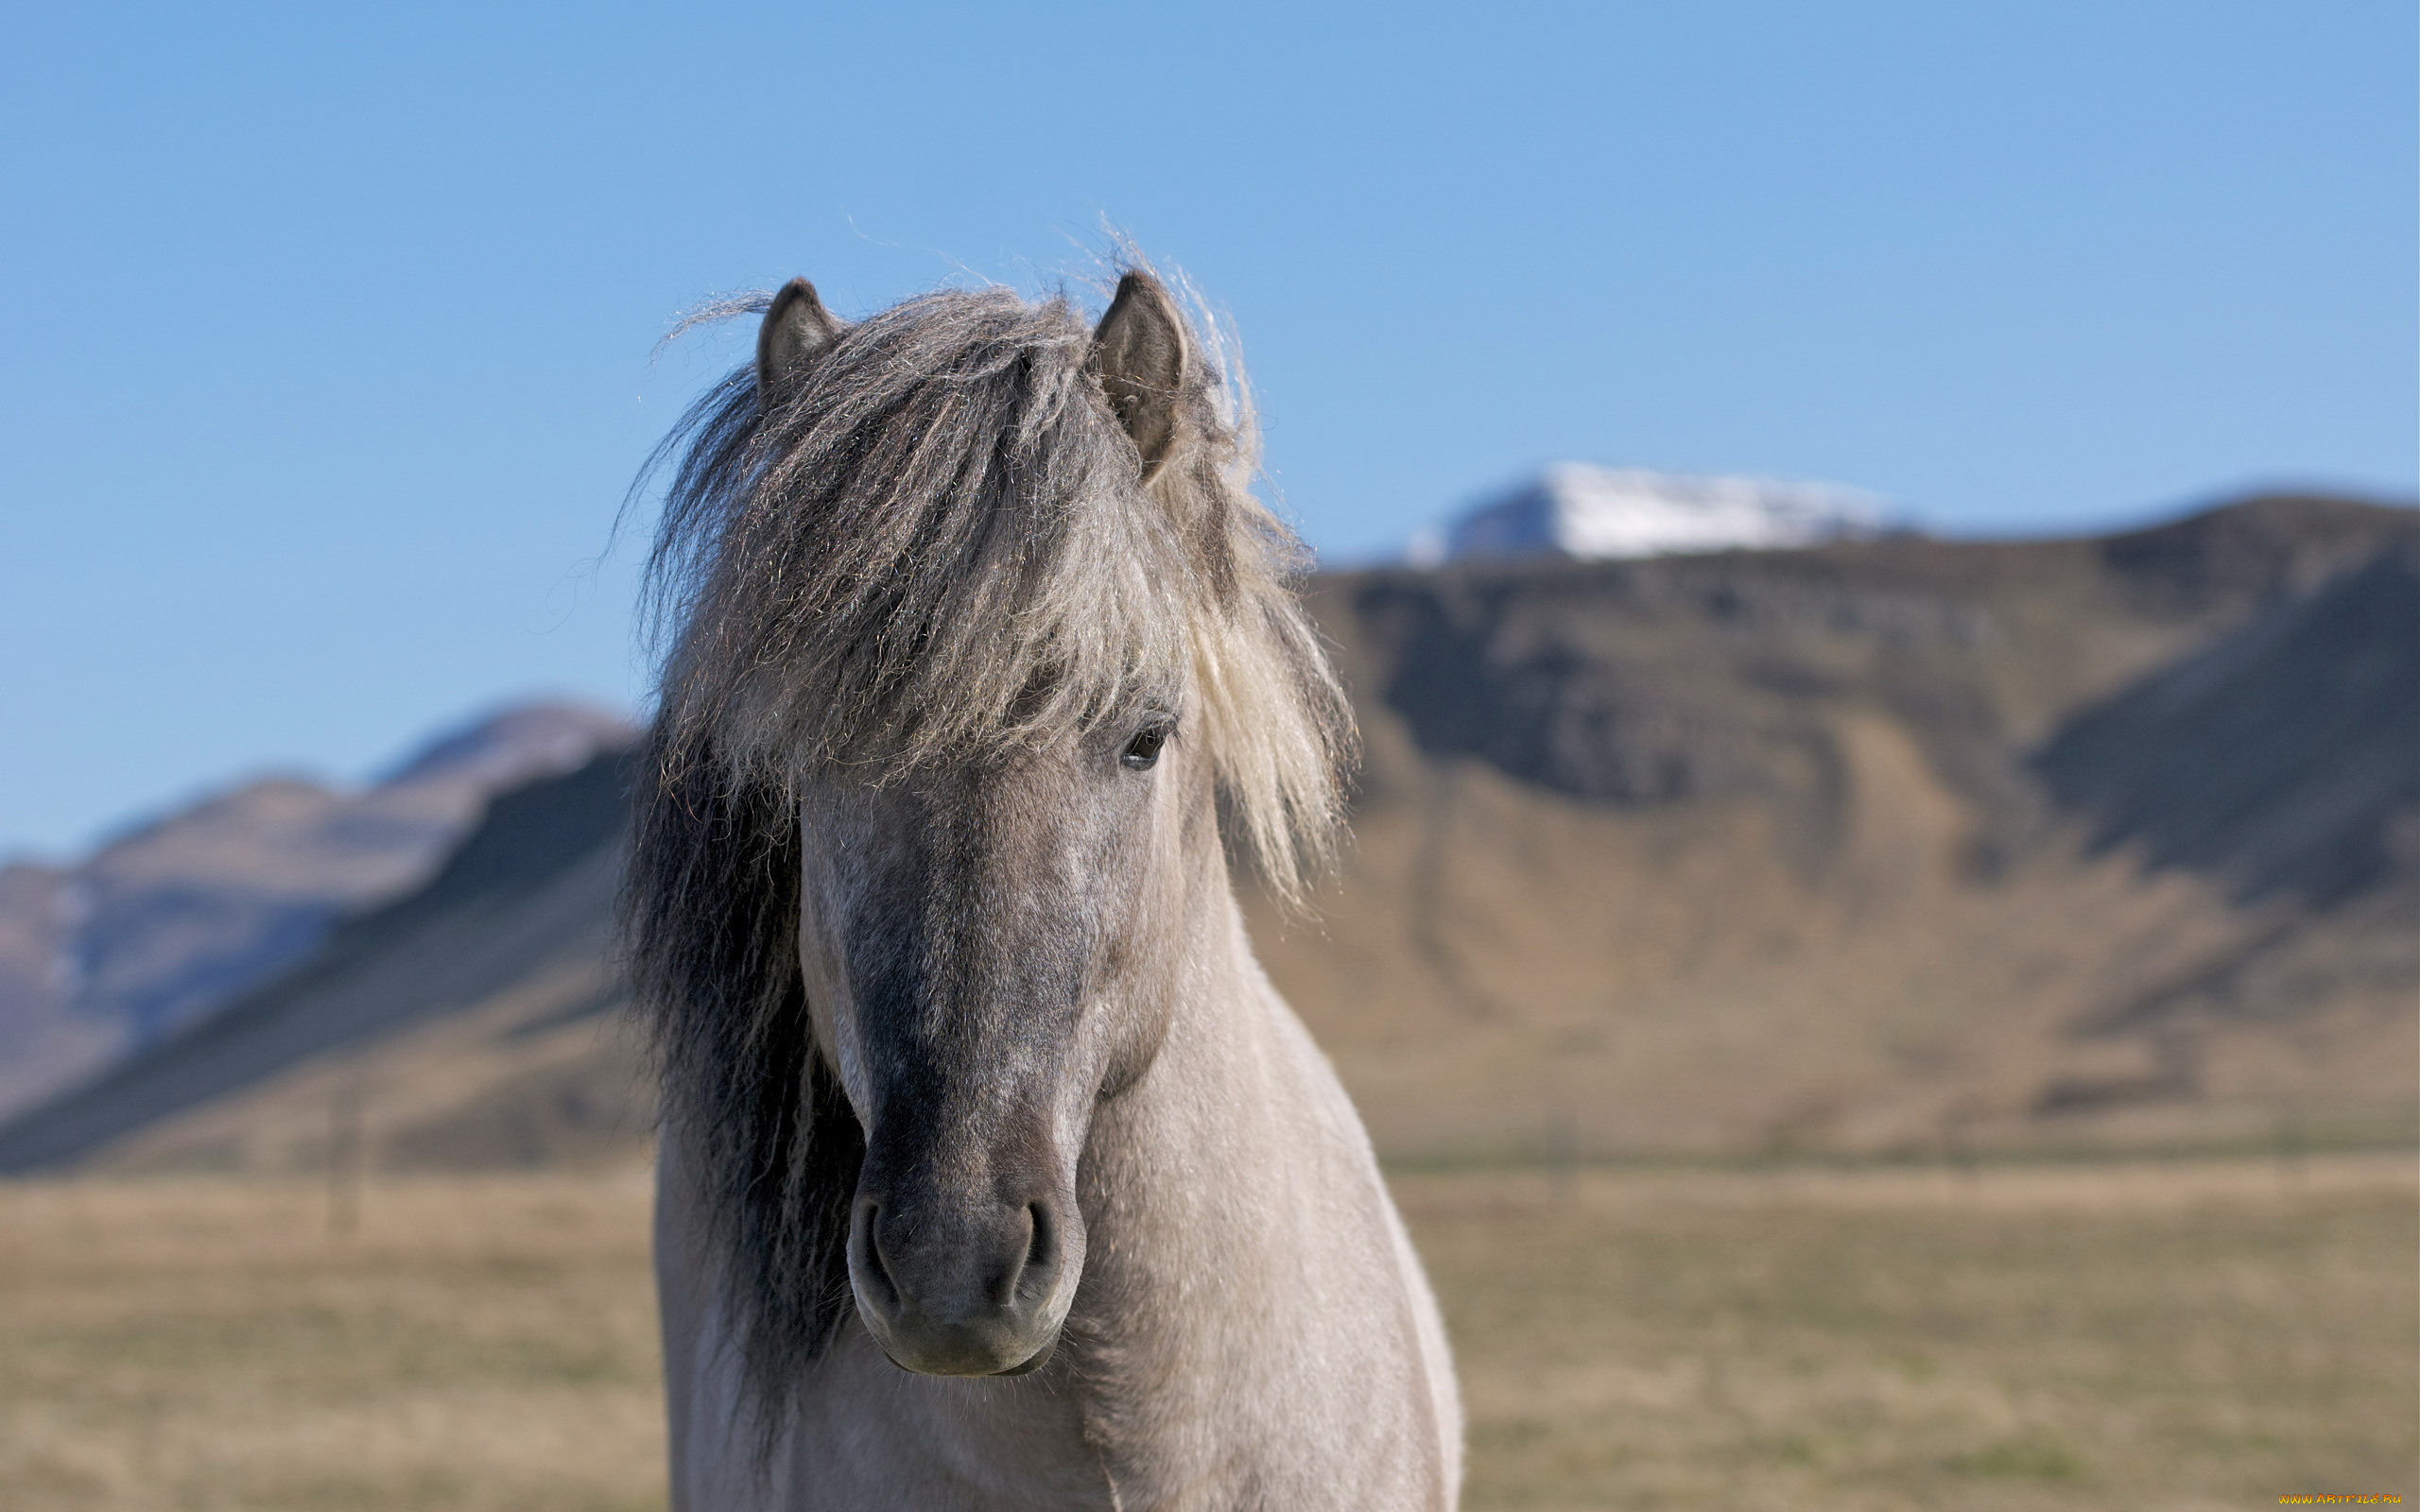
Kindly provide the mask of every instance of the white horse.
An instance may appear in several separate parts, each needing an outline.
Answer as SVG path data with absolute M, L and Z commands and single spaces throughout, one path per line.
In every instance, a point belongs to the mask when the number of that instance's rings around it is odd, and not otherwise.
M 673 637 L 639 810 L 626 914 L 634 980 L 657 1034 L 666 1092 L 656 1239 L 676 1508 L 1448 1509 L 1460 1485 L 1461 1409 L 1440 1316 L 1357 1117 L 1330 1067 L 1254 962 L 1229 879 L 1229 851 L 1249 852 L 1288 893 L 1331 844 L 1351 736 L 1344 699 L 1289 587 L 1300 548 L 1249 492 L 1251 419 L 1158 281 L 1128 273 L 1096 330 L 1062 299 L 1033 306 L 1004 291 L 936 293 L 844 325 L 801 279 L 771 300 L 753 369 L 735 372 L 684 420 L 656 571 Z

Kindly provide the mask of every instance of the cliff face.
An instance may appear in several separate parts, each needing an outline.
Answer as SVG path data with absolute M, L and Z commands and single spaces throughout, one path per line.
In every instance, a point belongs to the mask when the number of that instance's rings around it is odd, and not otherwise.
M 1263 961 L 1339 1065 L 1385 1152 L 1406 1160 L 1533 1155 L 1550 1141 L 1591 1154 L 2175 1143 L 2408 1137 L 2420 1096 L 2409 1051 L 2420 1000 L 2420 514 L 2330 500 L 2268 498 L 2112 539 L 2001 543 L 1893 539 L 1648 561 L 1502 563 L 1324 576 L 1310 594 L 1355 695 L 1367 747 L 1350 857 L 1305 919 L 1247 899 Z M 394 1163 L 511 1163 L 632 1145 L 647 1134 L 635 1049 L 601 1028 L 615 789 L 595 774 L 533 790 L 477 842 L 521 868 L 462 903 L 459 874 L 337 933 L 315 960 L 90 1091 L 0 1131 L 0 1168 L 101 1158 L 126 1164 L 285 1164 L 316 1159 L 335 1086 L 362 1087 L 380 1158 Z M 560 816 L 569 841 L 531 839 L 540 810 Z
M 1811 713 L 1849 697 L 1892 707 L 1934 740 L 1970 738 L 1999 747 L 2066 713 L 2151 656 L 2270 606 L 2290 613 L 2298 595 L 2411 535 L 2406 515 L 2331 500 L 2263 499 L 2154 529 L 2103 541 L 1965 545 L 1905 539 L 1802 552 L 1746 553 L 1604 564 L 1543 563 L 1374 575 L 1340 581 L 1322 596 L 1333 632 L 1354 645 L 1376 698 L 1428 757 L 1477 757 L 1517 780 L 1583 799 L 1635 807 L 1754 792 L 1804 793 Z M 2386 612 L 2394 584 L 2369 589 L 2373 613 Z M 2365 629 L 2350 623 L 2316 633 L 2359 638 Z

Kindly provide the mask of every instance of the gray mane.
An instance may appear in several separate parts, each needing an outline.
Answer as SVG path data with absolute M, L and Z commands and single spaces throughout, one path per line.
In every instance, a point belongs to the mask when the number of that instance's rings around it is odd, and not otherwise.
M 652 602 L 668 644 L 651 741 L 639 778 L 624 917 L 631 976 L 663 1063 L 664 1114 L 699 1160 L 752 1394 L 769 1411 L 847 1316 L 846 1211 L 863 1153 L 859 1127 L 813 1043 L 798 961 L 797 782 L 817 769 L 860 768 L 870 781 L 1086 729 L 1143 696 L 1192 689 L 1184 728 L 1209 750 L 1232 839 L 1289 896 L 1333 842 L 1351 736 L 1342 696 L 1291 590 L 1301 549 L 1245 487 L 1253 462 L 1249 405 L 1201 361 L 1179 402 L 1184 443 L 1150 479 L 1091 368 L 1091 328 L 1063 297 L 1034 304 L 998 289 L 924 295 L 845 328 L 775 406 L 760 406 L 752 367 L 733 372 L 693 407 L 657 455 L 675 464 L 651 570 Z

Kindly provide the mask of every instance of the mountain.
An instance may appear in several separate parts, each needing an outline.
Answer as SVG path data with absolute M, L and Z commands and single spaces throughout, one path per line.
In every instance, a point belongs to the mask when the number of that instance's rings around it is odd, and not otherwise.
M 1247 897 L 1262 960 L 1332 1057 L 1391 1160 L 1529 1159 L 1555 1147 L 1599 1158 L 2409 1142 L 2419 1111 L 2420 739 L 2420 513 L 2323 497 L 2268 497 L 2114 537 L 1995 543 L 1899 537 L 1627 561 L 1491 560 L 1322 576 L 1309 593 L 1353 692 L 1367 745 L 1350 857 L 1304 919 Z M 648 1139 L 645 1060 L 616 1014 L 607 939 L 621 798 L 604 761 L 512 794 L 424 889 L 343 925 L 305 964 L 95 1081 L 0 1127 L 0 1169 L 308 1169 L 358 1137 L 388 1170 L 614 1159 Z
M 2323 1125 L 2330 1138 L 2409 1136 L 2419 1094 L 2410 1050 L 2420 1003 L 2420 857 L 2409 841 L 2420 747 L 2407 733 L 2420 588 L 2405 566 L 2420 514 L 2323 498 L 2268 498 L 2102 540 L 1969 543 L 1902 538 L 1645 561 L 1481 563 L 1329 578 L 1317 594 L 1359 698 L 1368 749 L 1354 858 L 1313 928 L 1258 918 L 1263 956 L 1347 1074 L 1383 1147 L 1405 1159 L 1538 1147 L 1549 1125 L 1583 1151 L 1905 1150 L 1975 1140 L 2014 1145 L 2235 1142 Z
M 310 955 L 340 919 L 418 888 L 477 819 L 493 793 L 581 765 L 598 750 L 627 746 L 631 733 L 621 719 L 566 703 L 535 703 L 504 710 L 448 733 L 359 792 L 287 776 L 251 781 L 131 829 L 71 867 L 16 864 L 0 869 L 0 1112 L 25 1105 L 127 1053 L 160 1041 Z
M 1802 546 L 1878 533 L 1884 521 L 1881 502 L 1871 493 L 1837 486 L 1735 476 L 1703 476 L 1567 463 L 1549 465 L 1533 479 L 1463 515 L 1446 529 L 1414 543 L 1417 566 L 1481 558 L 1567 557 L 1582 559 L 1623 558 L 1732 549 Z
M 257 1112 L 226 1136 L 214 1119 L 216 1106 L 303 1069 L 300 1113 L 289 1105 L 267 1121 L 272 1130 L 299 1117 L 309 1139 L 327 1137 L 330 1098 L 355 1094 L 351 1055 L 368 1046 L 383 1054 L 378 1110 L 389 1153 L 406 1156 L 423 1145 L 441 1153 L 461 1140 L 464 1109 L 497 1079 L 496 1064 L 521 1074 L 532 1063 L 559 1077 L 566 1042 L 578 1046 L 617 997 L 607 963 L 627 780 L 627 748 L 598 753 L 572 772 L 542 779 L 495 799 L 478 828 L 419 891 L 339 924 L 303 965 L 7 1126 L 0 1136 L 0 1169 L 42 1168 L 149 1126 L 170 1125 L 172 1163 L 251 1165 L 262 1156 Z M 432 1029 L 446 1049 L 418 1098 L 434 1098 L 441 1114 L 433 1126 L 391 1126 L 418 1104 L 400 1092 L 393 1063 L 408 1060 L 413 1033 Z M 534 1137 L 511 1125 L 499 1147 L 517 1160 Z M 466 1027 L 475 1041 L 496 1041 L 482 1055 L 459 1054 Z M 648 1122 L 643 1101 L 626 1134 L 643 1137 Z M 631 1079 L 627 1054 L 604 1078 Z

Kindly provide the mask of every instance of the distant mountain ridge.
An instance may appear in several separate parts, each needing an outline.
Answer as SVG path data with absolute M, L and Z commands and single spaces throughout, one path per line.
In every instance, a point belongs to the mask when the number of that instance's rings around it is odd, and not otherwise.
M 1532 1158 L 1550 1146 L 1597 1157 L 2229 1146 L 2410 1142 L 2420 1118 L 2420 511 L 2280 495 L 2108 537 L 1993 543 L 1893 537 L 1793 549 L 1611 561 L 1503 560 L 1323 576 L 1306 593 L 1350 688 L 1366 743 L 1350 855 L 1305 922 L 1246 894 L 1255 949 L 1341 1073 L 1384 1155 L 1408 1161 Z M 303 964 L 96 1079 L 0 1126 L 0 1172 L 64 1168 L 300 1170 L 328 1158 L 336 1111 L 357 1108 L 382 1168 L 510 1166 L 634 1154 L 652 1128 L 645 1054 L 613 1013 L 612 899 L 624 802 L 620 768 L 604 759 L 510 795 L 426 887 L 345 924 Z
M 319 1057 L 391 1037 L 424 1021 L 503 996 L 523 998 L 524 1018 L 544 1027 L 592 1015 L 614 1000 L 607 960 L 629 751 L 602 750 L 568 773 L 544 774 L 497 798 L 477 829 L 419 889 L 337 925 L 309 960 L 147 1052 L 137 1054 L 20 1124 L 15 1158 L 20 1165 L 45 1165 L 151 1122 L 195 1110 Z
M 624 747 L 633 734 L 621 718 L 577 705 L 542 702 L 509 708 L 444 734 L 364 790 L 346 791 L 290 776 L 254 780 L 137 826 L 70 867 L 18 863 L 0 869 L 0 1113 L 26 1104 L 123 1055 L 168 1037 L 309 955 L 341 919 L 417 888 L 476 821 L 493 793 L 580 765 L 599 750 Z

